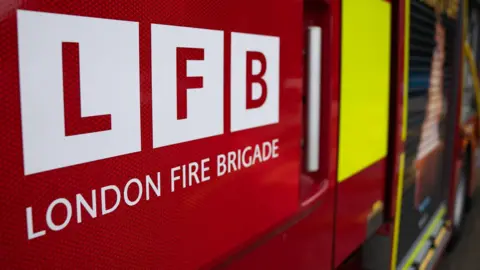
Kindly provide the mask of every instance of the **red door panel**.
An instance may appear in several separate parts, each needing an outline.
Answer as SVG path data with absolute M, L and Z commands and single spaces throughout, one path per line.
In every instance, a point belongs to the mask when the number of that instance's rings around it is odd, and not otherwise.
M 300 140 L 302 131 L 302 3 L 294 0 L 238 1 L 209 0 L 155 1 L 51 1 L 6 1 L 0 8 L 1 107 L 0 176 L 2 180 L 0 206 L 2 268 L 60 267 L 93 268 L 127 268 L 196 269 L 225 256 L 294 215 L 299 207 Z M 245 121 L 231 110 L 244 111 L 239 99 L 232 99 L 247 79 L 238 72 L 245 72 L 247 64 L 252 64 L 250 72 L 271 77 L 253 78 L 250 82 L 263 87 L 262 78 L 270 89 L 278 85 L 278 109 L 267 111 L 268 116 L 278 113 L 278 118 L 263 126 L 255 116 Z M 278 156 L 219 176 L 217 162 L 219 155 L 245 150 L 248 145 L 252 154 L 255 144 L 277 140 Z M 81 117 L 62 118 L 64 111 L 61 90 L 63 86 L 62 81 L 79 81 L 81 100 L 69 100 L 80 106 Z M 262 63 L 243 63 L 241 49 L 252 45 L 254 52 L 277 42 L 280 52 L 265 50 L 267 70 L 262 74 Z M 162 138 L 166 132 L 183 129 L 169 123 L 206 114 L 210 119 L 199 118 L 204 125 Z M 58 123 L 73 121 L 72 126 L 94 116 L 100 129 L 87 128 L 79 132 L 64 134 Z M 109 140 L 81 147 L 70 140 L 87 141 L 127 126 L 127 122 L 133 124 Z M 308 228 L 317 236 L 317 250 L 328 250 L 329 236 L 322 229 L 327 224 Z M 62 42 L 78 44 L 79 57 L 61 57 Z M 166 53 L 173 39 L 181 45 L 183 57 L 171 58 L 178 50 Z M 186 90 L 186 99 L 171 106 L 171 96 Z M 35 18 L 52 24 L 43 31 L 29 31 L 46 25 L 31 23 Z M 118 109 L 119 100 L 132 106 L 132 115 Z M 129 53 L 109 58 L 111 62 L 101 60 L 122 50 Z M 83 156 L 78 156 L 66 148 L 59 147 L 63 142 Z M 112 36 L 119 39 L 113 46 L 96 45 L 109 43 Z M 115 29 L 101 34 L 97 23 L 108 29 Z M 206 92 L 211 94 L 205 103 L 199 102 Z M 32 11 L 23 13 L 21 26 L 17 10 Z M 23 121 L 37 117 L 53 121 Z M 195 177 L 182 177 L 188 171 L 197 173 Z M 269 73 L 278 68 L 278 81 Z M 215 134 L 195 139 L 192 134 Z M 50 131 L 60 136 L 61 140 L 50 138 Z M 43 72 L 56 78 L 35 76 Z M 44 140 L 54 144 L 49 152 Z M 300 229 L 302 237 L 309 238 L 309 233 Z M 260 36 L 267 37 L 260 42 L 251 42 Z M 62 62 L 69 72 L 61 73 Z M 91 153 L 96 153 L 103 158 L 91 158 Z M 102 149 L 110 149 L 115 154 L 109 155 Z M 116 142 L 122 135 L 126 143 Z M 125 99 L 125 90 L 133 95 Z M 47 44 L 56 37 L 53 47 Z M 43 49 L 53 54 L 40 54 Z M 251 106 L 264 106 L 262 101 Z M 176 82 L 176 88 L 166 82 Z M 118 83 L 128 79 L 130 84 Z M 112 73 L 111 68 L 123 71 Z M 318 215 L 312 219 L 319 223 Z M 35 158 L 24 153 L 36 154 Z

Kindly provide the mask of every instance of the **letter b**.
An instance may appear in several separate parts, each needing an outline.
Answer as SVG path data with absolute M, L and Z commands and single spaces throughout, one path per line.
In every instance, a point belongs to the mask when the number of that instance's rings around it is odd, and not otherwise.
M 232 33 L 231 62 L 231 130 L 232 132 L 278 123 L 279 119 L 279 51 L 280 45 L 278 37 L 239 33 Z

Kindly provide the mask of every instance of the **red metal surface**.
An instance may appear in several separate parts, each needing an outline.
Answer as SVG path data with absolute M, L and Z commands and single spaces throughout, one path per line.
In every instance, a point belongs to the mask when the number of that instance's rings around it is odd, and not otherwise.
M 7 0 L 0 3 L 0 57 L 2 61 L 0 73 L 0 92 L 2 103 L 0 110 L 1 135 L 0 146 L 0 176 L 2 180 L 0 206 L 2 216 L 0 221 L 2 268 L 29 268 L 36 267 L 59 268 L 133 268 L 195 269 L 227 254 L 292 216 L 298 209 L 301 122 L 302 40 L 302 2 L 297 0 L 233 1 L 214 0 L 138 1 L 54 1 L 40 0 L 20 1 Z M 24 176 L 22 152 L 16 9 L 138 22 L 141 118 L 141 152 Z M 154 149 L 152 141 L 152 67 L 151 24 L 167 24 L 219 30 L 224 31 L 224 74 L 217 74 L 224 77 L 224 135 Z M 234 133 L 230 133 L 230 36 L 232 31 L 280 37 L 280 123 Z M 112 213 L 91 218 L 84 213 L 82 223 L 77 223 L 74 209 L 72 221 L 63 229 L 57 232 L 46 228 L 45 212 L 49 204 L 57 198 L 66 198 L 75 207 L 75 195 L 79 193 L 90 199 L 91 191 L 111 184 L 123 188 L 129 179 L 138 178 L 143 182 L 148 174 L 155 179 L 157 172 L 162 172 L 162 195 L 129 207 L 123 203 Z M 196 185 L 170 193 L 169 168 L 241 148 L 279 137 L 279 158 Z M 299 262 L 303 256 L 308 256 L 323 268 L 329 265 L 329 255 L 331 219 L 323 219 L 331 213 L 332 189 L 320 200 L 326 200 L 316 212 L 293 229 L 291 243 L 284 251 L 291 251 L 296 248 L 298 256 L 292 258 L 291 263 Z M 33 210 L 34 231 L 47 230 L 45 235 L 31 240 L 27 240 L 26 223 L 26 209 L 31 205 Z M 269 258 L 262 256 L 259 260 L 278 258 L 274 239 L 266 252 Z M 331 118 L 335 120 L 339 94 L 332 91 Z M 60 209 L 52 216 L 58 225 L 67 215 Z M 328 171 L 328 177 L 335 175 L 336 164 L 332 161 Z M 338 74 L 333 73 L 331 85 L 338 87 Z M 336 130 L 330 129 L 330 142 L 336 142 Z M 310 255 L 300 254 L 303 249 L 315 246 Z M 73 80 L 76 72 L 66 72 L 67 80 Z M 331 158 L 336 161 L 336 151 L 332 151 Z M 332 42 L 332 48 L 337 49 L 338 43 Z M 330 144 L 333 150 L 337 144 Z M 133 191 L 130 196 L 138 195 Z
M 309 207 L 282 225 L 271 230 L 271 232 L 249 243 L 245 249 L 235 254 L 219 264 L 219 267 L 213 269 L 230 269 L 234 270 L 253 269 L 300 269 L 304 270 L 311 269 L 331 269 L 331 261 L 332 251 L 331 247 L 332 239 L 333 217 L 332 213 L 334 198 L 334 194 L 333 189 L 329 189 L 323 196 Z
M 386 159 L 382 159 L 356 174 L 338 185 L 335 240 L 335 255 L 334 267 L 339 265 L 366 240 L 367 234 L 368 215 L 371 213 L 373 204 L 379 200 L 383 202 L 386 170 Z
M 317 2 L 312 1 L 305 4 L 305 28 L 313 25 L 322 27 L 322 77 L 321 146 L 322 152 L 319 173 L 302 174 L 301 179 L 300 206 L 309 200 L 309 203 L 300 209 L 297 214 L 291 217 L 281 224 L 270 229 L 269 232 L 245 244 L 245 247 L 235 251 L 225 258 L 220 259 L 219 268 L 238 269 L 331 269 L 333 254 L 332 250 L 334 223 L 334 204 L 337 169 L 338 119 L 339 89 L 339 52 L 340 8 L 339 1 L 332 1 L 330 5 L 321 5 Z M 328 189 L 310 202 L 310 196 L 324 180 L 328 180 Z M 217 265 L 216 261 L 210 265 Z

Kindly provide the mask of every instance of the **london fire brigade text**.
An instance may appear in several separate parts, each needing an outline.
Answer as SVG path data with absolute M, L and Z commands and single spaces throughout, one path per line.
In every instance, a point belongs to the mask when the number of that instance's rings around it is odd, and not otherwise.
M 50 231 L 55 232 L 63 230 L 72 222 L 81 223 L 88 219 L 92 219 L 112 213 L 122 207 L 131 207 L 141 204 L 142 200 L 147 201 L 162 196 L 161 172 L 157 172 L 155 176 L 151 175 L 130 179 L 122 186 L 113 184 L 92 190 L 86 193 L 79 193 L 75 195 L 73 200 L 69 200 L 66 195 L 51 201 L 47 208 L 30 206 L 26 208 L 26 224 L 27 236 L 29 240 L 44 236 Z M 279 138 L 270 140 L 224 153 L 219 154 L 212 158 L 208 157 L 171 168 L 169 173 L 163 175 L 170 176 L 170 191 L 174 192 L 217 179 L 221 182 L 221 177 L 279 157 Z

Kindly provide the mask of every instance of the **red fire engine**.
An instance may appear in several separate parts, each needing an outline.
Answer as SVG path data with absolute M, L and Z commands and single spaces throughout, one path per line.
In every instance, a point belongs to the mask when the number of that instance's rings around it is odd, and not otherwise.
M 479 130 L 477 112 L 480 89 L 477 70 L 479 0 L 434 0 L 136 0 L 98 1 L 90 0 L 3 0 L 0 4 L 0 118 L 1 128 L 0 154 L 1 267 L 6 269 L 47 268 L 262 269 L 433 269 L 445 249 L 457 242 L 475 187 L 474 167 Z

